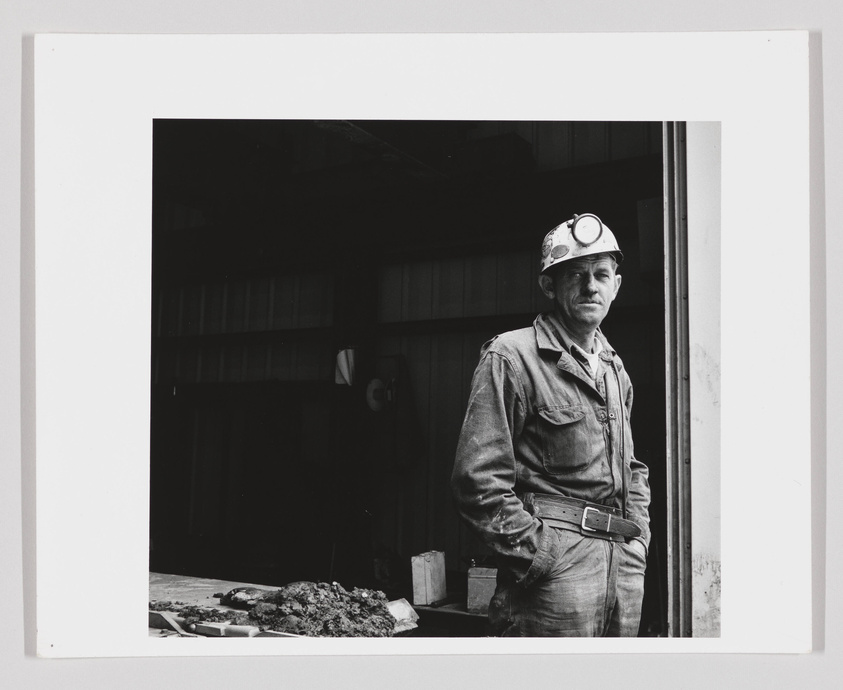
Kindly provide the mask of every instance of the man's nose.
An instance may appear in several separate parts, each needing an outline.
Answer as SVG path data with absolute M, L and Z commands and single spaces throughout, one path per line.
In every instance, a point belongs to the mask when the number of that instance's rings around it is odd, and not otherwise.
M 586 274 L 583 279 L 583 291 L 589 294 L 597 293 L 597 284 L 594 276 L 590 274 Z

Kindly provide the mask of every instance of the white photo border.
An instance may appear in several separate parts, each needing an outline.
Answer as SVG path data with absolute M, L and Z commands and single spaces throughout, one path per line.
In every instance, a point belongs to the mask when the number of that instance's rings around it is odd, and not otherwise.
M 792 335 L 810 333 L 808 32 L 610 34 L 186 35 L 37 35 L 35 42 L 36 481 L 38 654 L 46 657 L 112 656 L 670 652 L 807 652 L 811 649 L 810 358 L 791 357 Z M 722 488 L 722 635 L 715 639 L 542 640 L 456 639 L 154 639 L 146 632 L 148 585 L 152 124 L 154 118 L 244 119 L 661 120 L 720 122 L 722 135 L 721 264 L 722 403 L 720 456 Z M 98 616 L 79 617 L 79 593 L 93 584 L 120 626 L 104 626 Z M 788 515 L 770 522 L 786 504 Z

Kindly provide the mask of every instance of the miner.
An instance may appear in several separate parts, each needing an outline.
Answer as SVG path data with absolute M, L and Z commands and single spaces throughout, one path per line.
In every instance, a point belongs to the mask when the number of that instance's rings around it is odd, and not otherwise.
M 599 329 L 622 283 L 618 269 L 623 257 L 613 233 L 595 214 L 582 214 L 548 232 L 541 247 L 540 288 L 553 307 L 537 317 L 531 327 L 504 333 L 484 344 L 474 376 L 453 469 L 452 488 L 460 515 L 494 552 L 498 563 L 497 587 L 488 610 L 491 634 L 505 636 L 636 636 L 638 631 L 650 534 L 648 511 L 650 496 L 647 467 L 634 457 L 630 420 L 633 386 L 620 358 Z

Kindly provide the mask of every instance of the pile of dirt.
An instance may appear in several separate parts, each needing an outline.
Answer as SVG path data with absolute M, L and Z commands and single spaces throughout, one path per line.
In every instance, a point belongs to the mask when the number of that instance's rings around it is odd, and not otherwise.
M 267 593 L 249 611 L 250 619 L 262 628 L 308 636 L 335 637 L 387 637 L 393 635 L 396 621 L 388 609 L 388 601 L 381 591 L 357 588 L 349 592 L 337 583 L 296 582 Z
M 183 602 L 157 601 L 150 602 L 150 610 L 166 610 L 185 618 L 185 625 L 198 622 L 230 622 L 236 625 L 256 625 L 262 629 L 318 637 L 388 637 L 394 634 L 396 620 L 389 611 L 387 599 L 383 592 L 355 587 L 350 593 L 336 582 L 330 583 L 296 582 L 274 590 L 264 590 L 239 588 L 220 596 L 222 604 L 248 609 L 240 612 L 192 605 Z

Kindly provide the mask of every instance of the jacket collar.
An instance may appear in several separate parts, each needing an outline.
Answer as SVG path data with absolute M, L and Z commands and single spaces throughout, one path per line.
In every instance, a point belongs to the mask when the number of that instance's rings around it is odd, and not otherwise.
M 573 343 L 558 318 L 555 312 L 547 312 L 538 315 L 534 322 L 537 346 L 541 349 L 549 350 L 571 356 Z M 615 356 L 615 352 L 598 327 L 595 337 L 599 339 L 602 346 L 600 358 L 605 361 L 610 361 Z
M 538 348 L 558 353 L 557 367 L 580 380 L 597 395 L 602 397 L 595 381 L 575 358 L 571 352 L 572 342 L 559 322 L 557 316 L 551 312 L 539 314 L 534 323 L 534 327 Z M 598 329 L 595 337 L 599 338 L 603 348 L 599 358 L 609 366 L 615 352 Z

